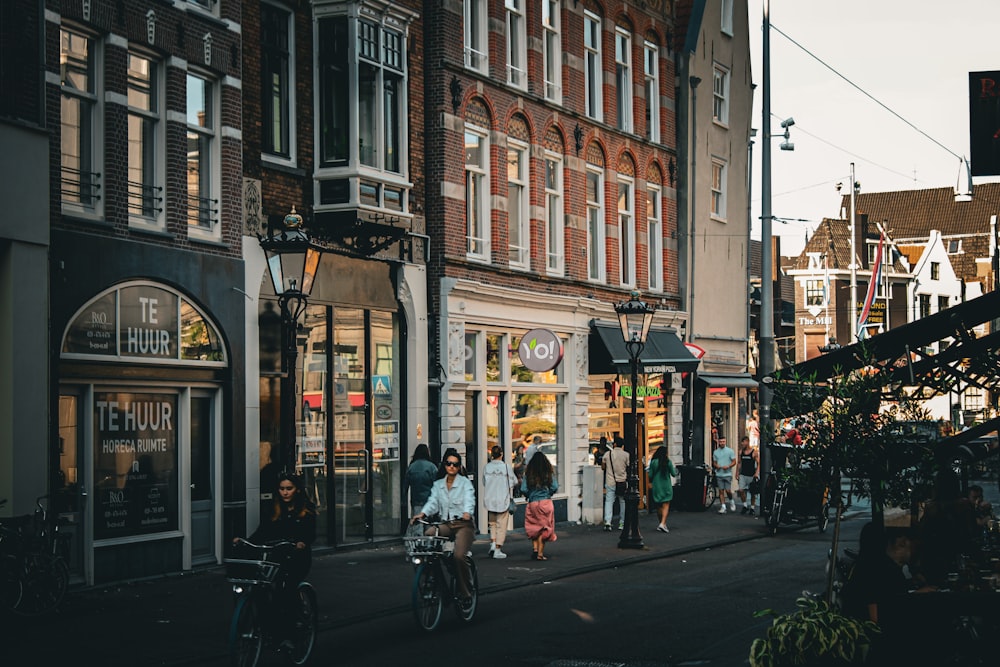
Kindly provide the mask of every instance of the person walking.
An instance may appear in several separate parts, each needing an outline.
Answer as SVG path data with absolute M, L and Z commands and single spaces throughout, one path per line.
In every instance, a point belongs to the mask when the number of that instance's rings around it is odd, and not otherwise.
M 551 498 L 558 490 L 558 482 L 555 478 L 552 466 L 546 455 L 537 452 L 528 461 L 521 487 L 528 503 L 525 512 L 525 534 L 532 541 L 533 549 L 532 560 L 548 560 L 544 553 L 544 543 L 558 539 L 555 531 L 554 508 Z
M 720 502 L 722 506 L 718 513 L 725 514 L 727 510 L 735 512 L 735 503 L 732 493 L 733 470 L 737 461 L 736 454 L 732 448 L 728 447 L 727 440 L 724 436 L 719 436 L 718 445 L 713 454 L 713 465 L 715 469 Z M 727 509 L 727 496 L 729 505 Z
M 612 531 L 612 522 L 615 515 L 619 515 L 619 529 L 623 529 L 624 512 L 619 513 L 619 506 L 624 507 L 624 498 L 630 454 L 623 450 L 624 442 L 620 437 L 615 437 L 613 448 L 608 450 L 602 459 L 601 465 L 604 470 L 605 482 L 604 531 Z
M 666 523 L 673 494 L 672 478 L 677 475 L 677 470 L 668 455 L 666 446 L 660 446 L 654 453 L 647 468 L 647 472 L 652 488 L 652 501 L 657 507 L 659 522 L 656 530 L 665 533 L 670 533 Z
M 415 449 L 403 479 L 404 495 L 409 491 L 411 509 L 410 516 L 419 514 L 431 493 L 431 489 L 438 472 L 438 467 L 431 459 L 427 444 L 420 444 Z M 423 532 L 420 526 L 410 524 L 406 535 L 413 536 L 419 536 Z
M 746 434 L 749 438 L 751 446 L 756 448 L 759 447 L 760 439 L 760 428 L 758 410 L 754 409 L 751 414 L 746 423 Z
M 756 480 L 759 483 L 759 454 L 757 449 L 753 447 L 749 436 L 745 436 L 740 440 L 738 493 L 742 504 L 741 515 L 755 516 L 756 494 L 753 484 Z M 748 505 L 747 498 L 749 494 L 750 500 Z
M 489 556 L 496 559 L 508 558 L 502 549 L 507 531 L 509 511 L 513 498 L 513 490 L 518 482 L 511 466 L 503 461 L 503 448 L 495 444 L 491 450 L 491 459 L 484 468 L 484 505 L 488 513 L 488 526 L 491 542 Z

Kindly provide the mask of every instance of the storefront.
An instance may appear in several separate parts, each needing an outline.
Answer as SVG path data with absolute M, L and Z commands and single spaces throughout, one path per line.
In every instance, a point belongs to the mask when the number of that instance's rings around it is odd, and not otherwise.
M 443 374 L 440 416 L 441 451 L 454 446 L 463 457 L 480 501 L 478 529 L 487 532 L 486 512 L 482 507 L 481 474 L 493 445 L 500 444 L 506 462 L 515 462 L 518 453 L 534 443 L 552 462 L 560 488 L 554 500 L 557 521 L 583 521 L 589 515 L 580 500 L 587 492 L 585 468 L 592 466 L 600 436 L 624 435 L 632 427 L 631 395 L 638 396 L 637 417 L 640 427 L 640 452 L 643 458 L 663 443 L 680 462 L 683 393 L 679 383 L 680 372 L 698 365 L 668 323 L 681 317 L 676 312 L 658 311 L 655 340 L 642 355 L 648 366 L 635 393 L 629 385 L 629 361 L 611 305 L 593 300 L 547 294 L 543 296 L 464 281 L 454 281 L 442 298 L 442 358 L 449 360 Z M 521 356 L 521 338 L 534 328 L 551 332 L 562 345 L 562 360 L 551 371 L 531 371 Z M 523 509 L 519 508 L 513 526 L 523 526 Z
M 53 233 L 51 260 L 52 384 L 51 401 L 52 425 L 48 458 L 50 507 L 68 522 L 66 529 L 72 536 L 71 571 L 74 581 L 89 584 L 159 575 L 221 562 L 223 537 L 243 520 L 243 480 L 227 462 L 242 460 L 243 420 L 232 418 L 244 405 L 242 372 L 244 300 L 231 277 L 243 274 L 241 260 L 95 235 L 63 231 Z
M 301 477 L 318 510 L 317 546 L 356 546 L 397 538 L 405 515 L 402 488 L 405 461 L 416 445 L 426 441 L 426 309 L 423 267 L 325 253 L 307 306 L 297 323 L 296 395 L 294 471 Z M 277 300 L 263 283 L 255 322 L 248 322 L 248 338 L 260 341 L 248 364 L 248 393 L 255 390 L 260 405 L 248 405 L 248 432 L 259 433 L 258 442 L 247 449 L 247 497 L 259 500 L 248 507 L 248 530 L 252 530 L 273 504 L 276 475 L 287 466 L 280 459 L 281 322 Z M 259 282 L 264 270 L 263 258 L 253 244 L 247 244 L 248 283 Z

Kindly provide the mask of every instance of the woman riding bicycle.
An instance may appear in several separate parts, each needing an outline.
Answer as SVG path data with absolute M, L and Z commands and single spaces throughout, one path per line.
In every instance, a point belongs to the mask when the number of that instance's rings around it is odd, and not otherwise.
M 283 471 L 278 477 L 277 495 L 269 512 L 262 517 L 258 528 L 247 540 L 256 544 L 286 541 L 295 545 L 281 554 L 284 558 L 278 583 L 283 599 L 294 597 L 297 584 L 305 579 L 311 567 L 311 546 L 316 536 L 316 507 L 306 496 L 299 479 L 296 475 Z M 243 541 L 238 537 L 233 540 L 236 546 Z
M 420 512 L 411 518 L 411 524 L 428 516 L 440 515 L 443 522 L 440 526 L 427 528 L 426 535 L 438 534 L 444 537 L 455 538 L 455 561 L 458 575 L 459 594 L 463 602 L 470 600 L 470 569 L 465 555 L 469 552 L 475 536 L 471 518 L 475 510 L 475 491 L 469 479 L 459 474 L 462 465 L 460 456 L 455 448 L 448 448 L 443 456 L 441 469 L 432 487 L 430 496 Z

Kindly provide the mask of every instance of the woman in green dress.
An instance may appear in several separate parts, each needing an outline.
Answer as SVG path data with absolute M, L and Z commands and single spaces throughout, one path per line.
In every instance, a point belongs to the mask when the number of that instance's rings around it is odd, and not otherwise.
M 657 531 L 669 533 L 666 523 L 673 494 L 672 478 L 677 475 L 676 468 L 667 455 L 667 446 L 660 446 L 654 453 L 647 467 L 648 478 L 651 482 L 653 503 L 658 506 L 659 523 L 657 527 Z

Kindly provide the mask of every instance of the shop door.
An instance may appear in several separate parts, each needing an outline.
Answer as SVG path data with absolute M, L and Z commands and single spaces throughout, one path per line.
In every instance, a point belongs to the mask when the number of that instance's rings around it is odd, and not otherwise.
M 214 504 L 215 492 L 215 437 L 216 429 L 212 395 L 193 393 L 190 404 L 191 421 L 190 446 L 191 468 L 190 481 L 191 523 L 191 556 L 193 565 L 216 562 L 216 533 Z
M 83 404 L 82 396 L 71 389 L 63 388 L 59 400 L 59 461 L 58 482 L 51 491 L 49 509 L 59 513 L 59 518 L 65 523 L 59 530 L 70 535 L 70 552 L 69 563 L 72 582 L 78 582 L 84 580 L 84 543 L 85 539 L 84 520 L 87 514 L 86 472 L 88 468 L 85 463 L 83 444 L 84 433 Z
M 334 483 L 336 540 L 338 544 L 354 544 L 398 537 L 402 526 L 401 487 L 401 426 L 398 330 L 394 313 L 337 308 L 334 319 L 333 364 L 334 385 L 333 472 Z

